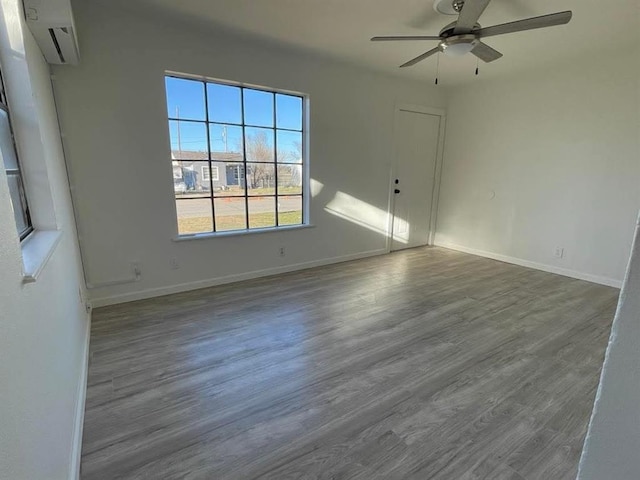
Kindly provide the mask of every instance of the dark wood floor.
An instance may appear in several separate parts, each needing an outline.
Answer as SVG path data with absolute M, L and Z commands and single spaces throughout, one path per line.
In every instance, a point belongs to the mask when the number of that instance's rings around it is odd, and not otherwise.
M 574 479 L 618 295 L 614 289 L 439 248 L 421 248 L 379 257 L 94 310 L 82 461 L 82 479 L 148 478 L 153 479 L 457 479 Z

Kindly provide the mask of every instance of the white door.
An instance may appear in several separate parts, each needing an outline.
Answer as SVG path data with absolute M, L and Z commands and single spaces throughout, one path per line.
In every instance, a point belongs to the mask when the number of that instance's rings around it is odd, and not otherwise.
M 396 116 L 396 156 L 394 172 L 393 224 L 391 249 L 396 250 L 426 245 L 429 241 L 433 197 L 440 130 L 442 116 L 400 109 Z

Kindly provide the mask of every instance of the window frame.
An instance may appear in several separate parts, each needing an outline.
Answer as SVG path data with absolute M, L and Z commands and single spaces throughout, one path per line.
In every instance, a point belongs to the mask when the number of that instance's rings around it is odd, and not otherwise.
M 255 233 L 273 230 L 285 230 L 312 226 L 309 222 L 309 208 L 310 186 L 308 148 L 308 108 L 309 96 L 303 93 L 195 75 L 165 71 L 163 77 L 165 84 L 165 101 L 167 101 L 166 79 L 172 78 L 203 83 L 205 120 L 183 119 L 172 116 L 167 108 L 167 124 L 170 128 L 171 123 L 176 121 L 200 124 L 204 124 L 206 128 L 207 159 L 197 160 L 208 164 L 209 176 L 206 180 L 209 184 L 210 197 L 211 205 L 212 230 L 194 233 L 179 233 L 179 218 L 176 212 L 177 239 Z M 212 158 L 210 129 L 211 125 L 228 125 L 242 128 L 242 162 L 231 161 L 226 163 L 242 165 L 245 187 L 243 195 L 215 196 L 213 182 L 219 181 L 220 176 L 219 167 L 212 164 L 218 161 Z M 261 128 L 273 131 L 273 162 L 265 163 L 274 167 L 274 193 L 270 195 L 250 195 L 247 183 L 248 179 L 248 166 L 253 162 L 247 161 L 246 128 Z M 277 138 L 278 131 L 296 132 L 301 136 L 301 163 L 293 163 L 289 165 L 299 165 L 301 173 L 301 188 L 299 194 L 278 194 L 278 167 L 287 163 L 278 163 Z M 219 85 L 240 88 L 240 106 L 241 118 L 240 123 L 214 121 L 210 120 L 207 84 Z M 273 127 L 245 123 L 244 89 L 262 91 L 273 95 Z M 215 200 L 221 198 L 243 198 L 245 205 L 245 228 L 230 230 L 216 230 Z M 277 94 L 300 98 L 301 104 L 301 130 L 277 127 L 277 105 L 276 98 Z M 274 211 L 275 225 L 266 227 L 250 227 L 249 201 L 253 198 L 273 198 L 275 205 Z M 278 200 L 282 197 L 299 197 L 301 205 L 301 223 L 279 225 Z M 174 192 L 174 200 L 189 200 L 190 198 L 176 197 Z M 217 169 L 218 175 L 214 179 L 213 168 Z M 174 161 L 181 162 L 188 160 L 170 158 Z
M 16 168 L 10 169 L 5 166 L 3 161 L 3 166 L 6 176 L 16 176 L 18 181 L 18 187 L 20 198 L 16 200 L 19 204 L 16 207 L 16 201 L 11 195 L 12 208 L 20 207 L 23 213 L 27 226 L 23 231 L 18 230 L 18 226 L 16 223 L 16 229 L 21 243 L 25 241 L 34 230 L 24 183 L 24 178 L 22 170 L 13 127 L 11 117 L 2 70 L 0 65 L 0 109 L 6 113 L 9 130 L 11 137 L 11 141 L 16 160 Z

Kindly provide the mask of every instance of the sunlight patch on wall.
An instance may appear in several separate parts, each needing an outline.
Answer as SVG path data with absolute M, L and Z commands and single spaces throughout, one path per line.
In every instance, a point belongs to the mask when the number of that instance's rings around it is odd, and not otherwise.
M 310 179 L 310 190 L 312 198 L 313 198 L 319 195 L 324 187 L 324 184 L 314 179 Z
M 389 238 L 389 228 L 390 214 L 386 211 L 376 207 L 343 192 L 339 191 L 329 203 L 325 206 L 325 211 L 331 214 L 385 236 Z M 396 239 L 403 243 L 407 243 L 406 239 Z
M 12 51 L 12 54 L 17 56 L 20 58 L 24 58 L 25 53 L 24 42 L 23 44 L 22 26 L 20 20 L 21 11 L 16 1 L 15 6 L 4 1 L 0 9 L 0 15 L 2 18 L 4 34 L 9 41 L 9 46 Z

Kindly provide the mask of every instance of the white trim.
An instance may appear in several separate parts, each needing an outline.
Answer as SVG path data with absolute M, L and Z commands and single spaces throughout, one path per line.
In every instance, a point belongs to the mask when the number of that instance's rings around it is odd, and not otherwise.
M 187 73 L 170 70 L 165 70 L 164 75 L 172 77 L 190 80 L 195 80 L 220 84 L 229 86 L 240 87 L 264 91 L 271 93 L 277 93 L 302 97 L 308 97 L 308 94 L 292 90 L 243 82 L 196 74 Z
M 76 480 L 80 479 L 81 454 L 86 397 L 88 374 L 91 321 L 91 315 L 89 312 L 82 359 L 83 363 L 81 369 L 79 382 L 76 397 L 75 414 L 70 459 L 70 467 L 69 480 Z
M 219 166 L 217 165 L 212 165 L 211 168 L 211 180 L 215 182 L 218 182 L 219 180 Z M 215 171 L 215 176 L 214 174 Z
M 310 228 L 315 228 L 315 225 L 307 224 L 296 224 L 294 225 L 283 225 L 275 227 L 236 230 L 212 232 L 192 234 L 186 234 L 178 235 L 172 238 L 173 242 L 178 242 L 207 239 L 233 236 L 252 235 L 261 233 L 278 232 L 287 231 Z
M 229 275 L 221 277 L 180 284 L 166 287 L 161 287 L 149 289 L 137 292 L 92 299 L 91 302 L 93 307 L 100 307 L 145 299 L 209 287 L 279 274 L 360 259 L 374 256 L 383 255 L 388 253 L 386 249 L 375 250 L 305 262 L 289 265 L 275 267 L 238 274 Z
M 387 253 L 391 253 L 393 231 L 394 211 L 395 194 L 393 192 L 395 185 L 394 181 L 395 177 L 395 158 L 394 161 L 389 168 L 389 182 L 388 193 L 389 191 L 387 206 L 387 223 L 385 235 L 385 248 Z M 395 131 L 396 125 L 394 120 L 394 143 L 395 141 Z
M 47 262 L 52 255 L 61 237 L 61 232 L 57 230 L 34 230 L 21 244 L 23 267 L 23 283 L 32 283 L 36 281 L 43 270 Z
M 607 277 L 585 273 L 569 269 L 531 261 L 509 256 L 454 244 L 453 243 L 436 241 L 435 245 L 441 247 L 504 262 L 543 271 L 573 278 L 616 288 L 621 288 L 622 281 Z
M 429 245 L 434 245 L 437 231 L 437 217 L 439 209 L 439 199 L 444 158 L 444 151 L 446 131 L 446 115 L 443 110 L 440 118 L 438 144 L 436 156 L 436 164 L 434 174 L 434 180 L 432 196 L 432 204 L 430 222 Z

